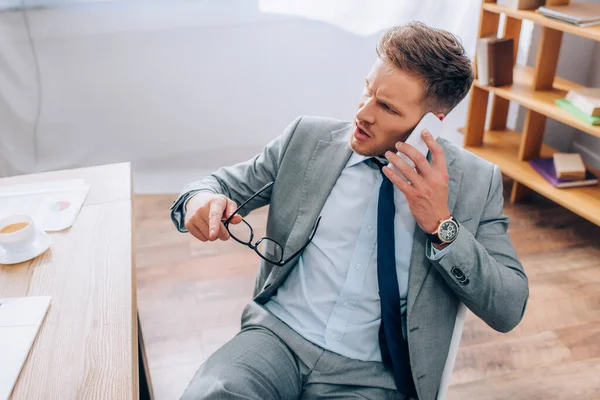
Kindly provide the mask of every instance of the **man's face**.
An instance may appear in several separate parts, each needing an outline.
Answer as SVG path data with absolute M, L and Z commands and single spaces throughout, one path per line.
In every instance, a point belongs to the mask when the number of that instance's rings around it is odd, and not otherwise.
M 411 131 L 415 127 L 426 111 L 423 104 L 423 81 L 410 75 L 387 62 L 378 59 L 373 66 L 366 79 L 365 87 L 361 95 L 359 108 L 356 114 L 354 131 L 350 137 L 350 146 L 352 150 L 359 154 L 367 156 L 377 156 L 382 155 L 388 150 L 395 152 L 395 144 L 399 141 L 405 141 Z

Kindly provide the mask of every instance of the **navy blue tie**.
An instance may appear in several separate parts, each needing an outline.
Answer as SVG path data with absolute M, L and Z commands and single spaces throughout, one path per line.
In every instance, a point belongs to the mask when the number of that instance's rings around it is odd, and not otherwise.
M 399 292 L 395 260 L 394 219 L 395 214 L 394 195 L 394 185 L 382 172 L 383 180 L 380 188 L 378 202 L 377 233 L 377 268 L 380 300 L 381 306 L 381 323 L 379 331 L 379 339 L 382 361 L 387 368 L 392 370 L 398 391 L 405 395 L 416 397 L 416 391 L 412 377 L 409 360 L 408 345 L 403 336 Z M 372 158 L 373 162 L 381 169 L 383 165 L 378 159 Z

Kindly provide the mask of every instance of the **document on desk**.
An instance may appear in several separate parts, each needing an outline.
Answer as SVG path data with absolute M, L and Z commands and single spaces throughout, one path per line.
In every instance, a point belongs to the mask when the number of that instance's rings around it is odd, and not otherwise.
M 9 398 L 47 312 L 51 298 L 47 296 L 4 298 L 0 300 L 0 353 L 1 357 L 0 368 L 0 400 L 4 400 Z
M 86 198 L 90 188 L 83 179 L 75 179 L 71 180 L 65 180 L 16 185 L 0 188 L 0 218 L 17 214 L 25 214 L 30 216 L 40 228 L 46 231 L 58 231 L 68 228 L 73 225 Z

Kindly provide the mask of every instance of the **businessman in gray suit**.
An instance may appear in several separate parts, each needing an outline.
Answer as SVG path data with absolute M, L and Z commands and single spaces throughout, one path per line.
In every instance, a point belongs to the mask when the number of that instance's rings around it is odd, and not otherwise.
M 203 363 L 182 396 L 186 399 L 324 399 L 340 398 L 381 399 L 436 399 L 460 301 L 496 331 L 508 332 L 521 322 L 528 298 L 528 281 L 507 234 L 508 219 L 503 213 L 502 178 L 498 167 L 441 138 L 434 140 L 425 130 L 423 137 L 429 149 L 426 157 L 404 142 L 426 111 L 442 119 L 467 95 L 473 80 L 472 65 L 459 41 L 452 34 L 417 23 L 391 28 L 378 43 L 377 60 L 368 75 L 354 122 L 304 116 L 295 120 L 259 154 L 250 160 L 221 170 L 186 186 L 171 208 L 172 218 L 179 231 L 188 232 L 203 242 L 233 239 L 254 249 L 262 259 L 256 279 L 254 297 L 243 312 L 241 331 Z M 243 217 L 252 210 L 268 204 L 267 238 L 258 239 Z M 403 152 L 417 165 L 414 170 L 395 153 Z

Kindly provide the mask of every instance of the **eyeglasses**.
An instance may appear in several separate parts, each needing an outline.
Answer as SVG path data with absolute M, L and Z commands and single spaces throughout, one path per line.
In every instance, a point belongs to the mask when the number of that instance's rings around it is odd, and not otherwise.
M 261 193 L 273 185 L 275 182 L 269 182 L 239 206 L 223 223 L 232 238 L 238 242 L 254 250 L 261 258 L 270 263 L 282 267 L 301 253 L 313 239 L 319 224 L 321 217 L 318 218 L 311 234 L 307 242 L 297 251 L 285 260 L 283 260 L 283 247 L 276 241 L 268 237 L 264 237 L 253 243 L 254 235 L 253 229 L 248 222 L 243 219 L 239 224 L 230 224 L 233 217 L 248 203 Z

